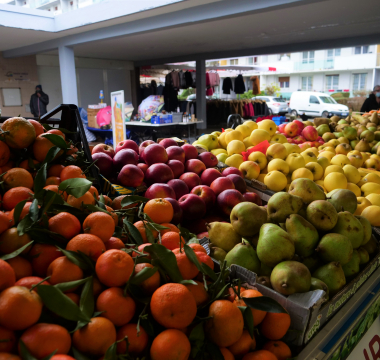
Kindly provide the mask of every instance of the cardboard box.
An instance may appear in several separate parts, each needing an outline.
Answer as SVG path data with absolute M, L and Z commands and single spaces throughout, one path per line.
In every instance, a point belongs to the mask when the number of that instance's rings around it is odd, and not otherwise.
M 101 110 L 99 109 L 93 109 L 89 108 L 87 109 L 88 127 L 100 129 L 100 127 L 97 123 L 96 118 L 97 113 Z

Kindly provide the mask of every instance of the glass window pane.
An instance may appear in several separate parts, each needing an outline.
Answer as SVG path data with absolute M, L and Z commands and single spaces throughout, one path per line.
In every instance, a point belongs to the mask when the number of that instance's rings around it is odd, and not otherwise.
M 358 90 L 359 86 L 359 76 L 360 76 L 359 74 L 355 74 L 354 76 L 353 83 L 353 90 Z
M 335 49 L 335 56 L 340 56 L 341 54 L 341 49 Z
M 314 51 L 310 51 L 309 54 L 309 58 L 314 58 Z
M 369 52 L 369 46 L 363 46 L 363 54 L 365 54 Z
M 359 46 L 357 47 L 355 47 L 354 53 L 357 54 L 361 54 L 361 47 Z
M 333 50 L 331 49 L 327 51 L 327 56 L 329 57 L 333 57 Z
M 302 90 L 306 90 L 307 80 L 307 78 L 306 77 L 302 77 Z
M 308 52 L 304 52 L 302 53 L 303 59 L 307 59 L 308 57 Z

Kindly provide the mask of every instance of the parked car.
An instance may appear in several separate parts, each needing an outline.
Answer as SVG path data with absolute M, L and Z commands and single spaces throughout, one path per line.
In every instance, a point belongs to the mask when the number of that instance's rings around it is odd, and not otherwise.
M 275 114 L 286 114 L 288 111 L 288 104 L 286 100 L 286 99 L 281 98 L 272 96 L 258 96 L 251 99 L 257 99 L 266 101 L 269 111 L 270 115 Z
M 349 112 L 349 108 L 346 106 L 338 103 L 329 95 L 324 93 L 318 92 L 298 91 L 292 93 L 289 106 L 290 108 L 291 115 L 296 116 L 304 114 L 311 117 L 316 117 L 320 116 L 325 117 L 330 117 L 334 115 L 342 116 L 348 116 Z

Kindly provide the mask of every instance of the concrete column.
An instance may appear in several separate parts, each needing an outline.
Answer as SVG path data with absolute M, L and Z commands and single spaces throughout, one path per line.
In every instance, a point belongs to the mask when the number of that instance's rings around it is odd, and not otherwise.
M 76 74 L 74 52 L 73 48 L 68 47 L 64 46 L 60 46 L 58 50 L 59 50 L 59 59 L 60 69 L 61 83 L 63 102 L 65 104 L 73 104 L 78 105 L 78 96 Z
M 197 60 L 196 63 L 196 111 L 198 120 L 203 120 L 203 123 L 197 124 L 197 128 L 202 129 L 207 129 L 206 108 L 206 71 L 205 60 Z

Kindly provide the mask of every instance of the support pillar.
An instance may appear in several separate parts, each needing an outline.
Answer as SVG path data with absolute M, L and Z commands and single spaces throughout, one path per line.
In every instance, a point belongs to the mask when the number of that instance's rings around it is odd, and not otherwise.
M 203 123 L 197 125 L 197 129 L 207 129 L 206 108 L 206 71 L 205 60 L 197 60 L 196 63 L 196 111 L 198 120 L 203 120 Z
M 78 105 L 78 96 L 76 74 L 74 52 L 73 48 L 68 47 L 64 46 L 60 46 L 58 50 L 59 50 L 59 60 L 60 68 L 61 84 L 63 103 L 66 104 L 73 104 Z

